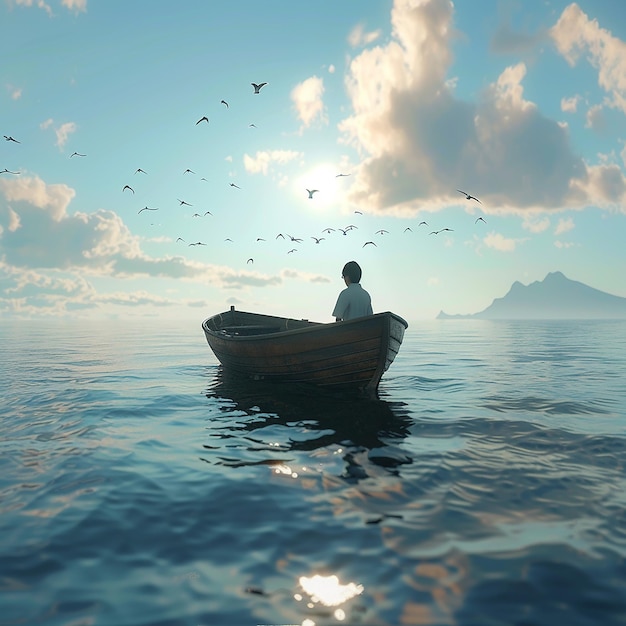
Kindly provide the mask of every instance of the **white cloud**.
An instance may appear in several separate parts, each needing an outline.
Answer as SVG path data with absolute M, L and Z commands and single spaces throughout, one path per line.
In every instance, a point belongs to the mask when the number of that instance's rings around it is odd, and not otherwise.
M 291 93 L 291 98 L 296 110 L 298 117 L 302 122 L 304 127 L 308 127 L 317 120 L 323 122 L 327 122 L 325 114 L 325 108 L 323 103 L 324 85 L 323 80 L 317 76 L 313 76 L 294 87 Z
M 55 130 L 55 132 L 57 139 L 56 145 L 60 148 L 63 148 L 69 137 L 69 135 L 75 132 L 77 128 L 76 124 L 72 122 L 68 122 L 63 124 Z
M 548 229 L 550 225 L 550 219 L 547 217 L 539 217 L 535 215 L 529 214 L 531 215 L 525 215 L 523 220 L 522 227 L 527 230 L 534 233 L 539 233 L 544 231 Z
M 484 244 L 488 247 L 499 251 L 510 252 L 515 250 L 517 244 L 524 240 L 507 238 L 499 233 L 491 232 L 483 238 Z
M 284 164 L 302 157 L 302 153 L 296 151 L 286 150 L 274 150 L 270 151 L 259 151 L 254 156 L 244 155 L 244 166 L 247 172 L 252 173 L 260 173 L 267 176 L 270 166 L 274 163 Z
M 550 32 L 558 51 L 562 54 L 571 66 L 575 65 L 581 55 L 585 55 L 589 63 L 598 70 L 598 83 L 610 96 L 609 104 L 626 112 L 626 43 L 613 36 L 610 31 L 600 27 L 596 19 L 591 20 L 575 2 L 564 9 L 558 21 Z
M 12 100 L 17 100 L 21 98 L 23 91 L 24 90 L 20 87 L 16 87 L 12 85 L 8 84 L 7 86 L 6 84 L 7 90 Z
M 568 218 L 564 219 L 563 218 L 558 221 L 554 232 L 557 236 L 569 231 L 570 231 L 576 227 L 572 218 Z
M 572 242 L 564 242 L 557 240 L 554 243 L 555 247 L 559 248 L 560 249 L 567 249 L 575 246 L 576 244 Z
M 600 200 L 598 195 L 585 195 L 595 190 L 588 184 L 591 170 L 572 149 L 568 127 L 542 114 L 536 105 L 525 97 L 523 83 L 528 69 L 523 62 L 507 67 L 485 90 L 476 103 L 458 100 L 447 73 L 452 63 L 451 46 L 458 36 L 453 29 L 453 3 L 449 0 L 395 0 L 392 12 L 392 37 L 389 43 L 364 50 L 351 61 L 346 82 L 353 113 L 341 122 L 342 141 L 359 151 L 363 162 L 352 180 L 349 201 L 366 211 L 414 215 L 420 210 L 435 210 L 448 206 L 456 194 L 456 188 L 466 189 L 481 198 L 486 206 L 497 206 L 501 212 L 547 211 L 551 209 L 578 208 Z M 600 206 L 621 202 L 621 197 L 609 197 Z
M 592 129 L 597 130 L 603 130 L 606 126 L 606 121 L 604 115 L 603 108 L 603 104 L 596 104 L 589 108 L 586 114 L 586 122 L 585 126 Z
M 43 0 L 13 0 L 17 6 L 30 7 L 35 6 L 38 8 L 43 9 L 51 17 L 53 13 L 51 7 Z
M 86 12 L 87 8 L 87 0 L 62 0 L 62 6 L 66 7 L 67 9 L 75 12 L 76 13 L 82 12 Z
M 328 68 L 328 72 L 331 74 L 333 74 L 336 72 L 336 68 L 334 64 L 330 64 Z
M 563 112 L 574 113 L 577 111 L 577 107 L 578 103 L 581 99 L 582 98 L 578 95 L 568 98 L 561 98 L 561 109 Z
M 359 24 L 353 28 L 348 37 L 348 41 L 351 47 L 355 48 L 371 44 L 380 37 L 380 30 L 366 32 L 363 24 Z

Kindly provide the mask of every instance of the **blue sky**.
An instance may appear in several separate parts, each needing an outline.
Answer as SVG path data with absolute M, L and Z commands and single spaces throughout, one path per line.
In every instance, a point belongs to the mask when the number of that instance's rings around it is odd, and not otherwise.
M 227 307 L 330 322 L 345 261 L 358 260 L 375 311 L 392 310 L 409 320 L 432 319 L 438 312 L 471 313 L 484 309 L 518 280 L 527 285 L 554 270 L 606 292 L 626 297 L 624 240 L 626 219 L 626 3 L 605 0 L 452 2 L 448 0 L 344 1 L 135 2 L 79 0 L 5 0 L 0 7 L 2 26 L 0 178 L 0 314 L 4 317 L 171 317 L 200 320 Z M 251 83 L 267 83 L 256 95 Z M 466 199 L 459 189 L 481 200 Z

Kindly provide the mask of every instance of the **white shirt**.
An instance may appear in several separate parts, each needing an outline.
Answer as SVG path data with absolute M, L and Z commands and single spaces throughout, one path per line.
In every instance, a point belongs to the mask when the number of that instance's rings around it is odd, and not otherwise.
M 350 283 L 345 289 L 340 292 L 332 316 L 344 320 L 348 320 L 373 314 L 370 295 L 359 283 Z

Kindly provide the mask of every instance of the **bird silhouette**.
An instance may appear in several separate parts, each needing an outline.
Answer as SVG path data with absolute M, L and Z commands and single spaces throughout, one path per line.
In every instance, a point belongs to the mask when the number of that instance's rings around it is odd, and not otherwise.
M 191 216 L 194 217 L 202 217 L 199 213 L 195 213 Z
M 182 173 L 184 174 L 186 174 L 190 173 L 195 174 L 195 172 L 188 168 Z
M 457 191 L 465 196 L 467 200 L 475 200 L 480 203 L 482 202 L 477 198 L 464 191 L 457 189 Z
M 145 207 L 139 210 L 138 213 L 140 213 L 146 210 L 151 211 L 155 211 L 159 209 L 157 208 L 150 208 L 146 206 Z
M 204 215 L 205 217 L 208 213 L 208 215 L 212 215 L 212 213 L 211 212 L 207 210 L 208 211 L 205 211 Z
M 137 173 L 141 173 L 146 174 L 148 173 L 143 170 L 144 169 L 139 168 L 135 171 L 135 175 Z
M 70 159 L 71 158 L 75 156 L 84 157 L 87 155 L 76 152 L 72 152 L 74 153 L 70 155 Z
M 311 190 L 307 189 L 306 190 L 308 193 L 308 198 L 311 199 L 312 199 L 314 194 L 320 190 L 315 189 Z
M 422 221 L 417 225 L 419 226 L 424 225 L 428 225 L 426 221 Z
M 208 244 L 199 241 L 197 242 L 188 244 L 188 246 L 193 246 L 204 245 L 204 246 Z
M 259 84 L 253 83 L 251 83 L 254 89 L 254 94 L 259 94 L 262 87 L 263 87 L 268 83 L 264 82 Z
M 21 142 L 15 139 L 11 136 L 8 136 L 4 135 L 5 140 L 10 142 L 21 143 Z
M 242 189 L 239 186 L 234 183 L 233 184 L 231 181 L 230 186 L 238 189 Z
M 329 232 L 333 232 L 336 230 L 333 228 L 327 227 L 329 228 L 325 228 L 322 232 L 331 233 Z
M 254 259 L 253 258 L 249 258 L 247 261 L 247 265 L 249 263 L 254 263 Z
M 178 205 L 194 206 L 191 204 L 186 202 L 186 201 L 178 199 L 178 200 L 180 204 Z
M 340 173 L 335 176 L 336 177 L 346 177 L 352 175 L 348 173 L 349 174 L 344 173 Z
M 380 229 L 374 234 L 379 234 L 383 235 L 384 234 L 388 234 L 386 233 L 390 232 L 384 229 Z
M 197 125 L 203 122 L 209 123 L 209 120 L 207 116 L 203 116 L 197 121 L 195 125 Z
M 128 185 L 125 185 L 122 189 L 122 191 L 125 191 L 126 189 L 130 190 L 133 194 L 135 193 L 134 189 Z
M 257 127 L 254 123 L 250 123 L 249 126 L 250 127 L 257 128 Z
M 371 241 L 368 241 L 364 243 L 362 247 L 364 247 L 369 244 L 371 244 L 377 247 L 377 244 L 375 242 Z
M 183 239 L 184 238 L 178 237 L 176 241 L 176 242 L 180 241 L 185 242 L 185 240 Z
M 9 170 L 5 168 L 4 170 L 0 171 L 0 175 L 2 173 L 7 173 L 17 175 L 19 175 L 20 172 L 14 172 Z
M 480 217 L 478 217 L 475 221 L 475 223 L 479 223 L 477 222 L 482 221 L 483 223 L 487 223 L 486 222 L 482 216 Z
M 289 254 L 295 252 L 297 252 L 297 249 L 294 248 L 294 249 L 289 250 L 288 253 Z
M 325 240 L 325 238 L 319 238 L 312 236 L 312 239 L 314 239 L 316 244 L 318 244 L 323 240 Z
M 404 232 L 408 232 L 406 231 L 412 232 L 412 229 L 410 227 L 406 227 L 404 230 Z
M 226 101 L 222 99 L 221 101 L 222 105 L 223 103 L 228 109 L 229 107 L 228 101 L 227 103 Z

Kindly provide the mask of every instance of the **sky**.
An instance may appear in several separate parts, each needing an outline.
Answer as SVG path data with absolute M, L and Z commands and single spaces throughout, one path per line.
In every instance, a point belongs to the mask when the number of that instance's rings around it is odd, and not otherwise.
M 528 285 L 554 271 L 611 294 L 626 297 L 626 3 L 619 0 L 458 0 L 362 0 L 187 2 L 105 0 L 0 0 L 0 59 L 0 318 L 174 319 L 198 321 L 229 308 L 330 323 L 342 282 L 341 269 L 348 260 L 358 261 L 375 312 L 393 311 L 410 322 L 435 318 L 438 313 L 467 314 L 481 311 L 518 281 Z

